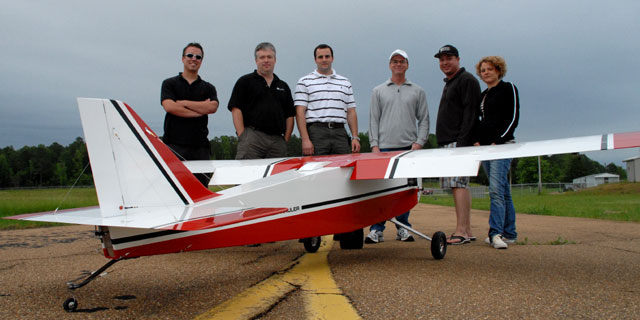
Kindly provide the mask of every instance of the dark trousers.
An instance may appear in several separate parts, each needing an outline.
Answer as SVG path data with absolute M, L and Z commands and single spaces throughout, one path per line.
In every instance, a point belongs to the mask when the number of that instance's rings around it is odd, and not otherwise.
M 287 157 L 287 147 L 284 138 L 280 135 L 271 135 L 250 127 L 246 127 L 242 135 L 238 137 L 238 143 L 236 156 L 236 160 L 245 159 L 257 159 L 272 158 Z
M 330 128 L 325 125 L 307 125 L 308 134 L 310 139 L 313 144 L 314 151 L 314 155 L 348 154 L 351 153 L 351 140 L 344 127 L 338 128 Z

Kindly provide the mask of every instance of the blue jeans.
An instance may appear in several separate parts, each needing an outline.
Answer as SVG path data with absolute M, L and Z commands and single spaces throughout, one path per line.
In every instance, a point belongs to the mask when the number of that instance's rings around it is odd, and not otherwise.
M 410 211 L 408 211 L 396 217 L 396 221 L 397 220 L 401 223 L 409 227 L 413 226 L 408 222 Z M 382 222 L 375 224 L 370 227 L 370 231 L 384 231 L 385 229 L 385 225 L 386 221 L 382 221 Z M 411 146 L 407 147 L 397 148 L 381 148 L 380 151 L 383 152 L 409 150 L 411 149 Z M 396 225 L 396 228 L 399 229 L 400 227 Z
M 483 161 L 482 164 L 489 181 L 490 208 L 489 227 L 489 237 L 499 234 L 508 239 L 517 239 L 515 210 L 511 195 L 510 184 L 508 178 L 508 174 L 511 163 L 511 159 L 501 159 L 499 160 Z

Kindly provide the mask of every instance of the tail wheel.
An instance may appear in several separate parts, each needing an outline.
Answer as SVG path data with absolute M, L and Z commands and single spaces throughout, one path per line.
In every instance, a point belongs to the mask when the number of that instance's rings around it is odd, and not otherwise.
M 310 253 L 314 253 L 317 252 L 321 245 L 321 237 L 312 237 L 310 238 L 306 238 L 302 240 L 305 250 Z
M 68 312 L 73 312 L 77 309 L 78 303 L 77 299 L 73 298 L 67 298 L 63 304 L 63 306 L 64 310 Z
M 435 233 L 434 232 L 431 243 L 431 252 L 434 259 L 439 260 L 444 258 L 446 254 L 447 248 L 446 236 L 443 232 L 439 231 Z

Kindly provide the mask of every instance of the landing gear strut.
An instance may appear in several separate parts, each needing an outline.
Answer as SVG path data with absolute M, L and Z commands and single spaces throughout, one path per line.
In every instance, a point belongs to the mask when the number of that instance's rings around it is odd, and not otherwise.
M 431 238 L 404 224 L 397 221 L 396 218 L 393 218 L 388 220 L 399 226 L 403 227 L 409 231 L 431 242 L 431 252 L 434 259 L 438 260 L 443 259 L 446 254 L 447 249 L 446 236 L 443 232 L 439 231 L 434 233 L 433 238 Z
M 111 266 L 122 259 L 113 259 L 108 262 L 99 269 L 93 272 L 91 272 L 89 276 L 79 283 L 74 283 L 75 280 L 67 282 L 68 289 L 71 291 L 78 289 L 86 285 L 92 281 L 96 279 L 96 277 L 100 275 Z M 74 312 L 78 306 L 78 302 L 74 295 L 74 297 L 67 298 L 63 304 L 64 310 L 68 312 Z

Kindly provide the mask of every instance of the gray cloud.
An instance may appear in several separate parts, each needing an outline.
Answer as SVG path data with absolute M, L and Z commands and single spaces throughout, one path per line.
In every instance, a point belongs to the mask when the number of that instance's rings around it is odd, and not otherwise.
M 467 2 L 406 1 L 399 3 L 371 1 L 284 1 L 276 3 L 253 1 L 226 2 L 120 1 L 101 3 L 84 1 L 28 2 L 2 1 L 3 10 L 0 14 L 0 63 L 4 75 L 0 83 L 0 147 L 60 143 L 66 145 L 82 134 L 75 103 L 75 97 L 115 98 L 129 103 L 155 131 L 162 134 L 163 111 L 159 99 L 160 81 L 181 71 L 180 51 L 187 42 L 197 41 L 203 44 L 206 53 L 200 76 L 216 85 L 222 107 L 210 119 L 210 136 L 232 135 L 234 131 L 226 105 L 236 78 L 255 69 L 252 50 L 259 41 L 272 41 L 278 50 L 276 73 L 293 88 L 298 78 L 314 69 L 312 50 L 319 43 L 330 43 L 335 51 L 334 69 L 352 81 L 358 106 L 359 128 L 362 133 L 368 129 L 368 107 L 372 88 L 388 78 L 387 55 L 397 47 L 406 50 L 410 57 L 409 78 L 426 89 L 433 130 L 443 83 L 434 53 L 442 44 L 451 43 L 460 48 L 462 65 L 473 71 L 475 62 L 485 55 L 503 55 L 510 69 L 505 80 L 514 82 L 520 90 L 523 114 L 515 137 L 521 141 L 638 130 L 637 102 L 640 98 L 639 81 L 634 71 L 640 70 L 639 45 L 632 35 L 640 32 L 640 4 L 633 1 L 587 3 L 579 1 L 515 3 L 502 1 Z M 588 154 L 598 161 L 619 163 L 622 159 L 639 154 L 637 150 Z

